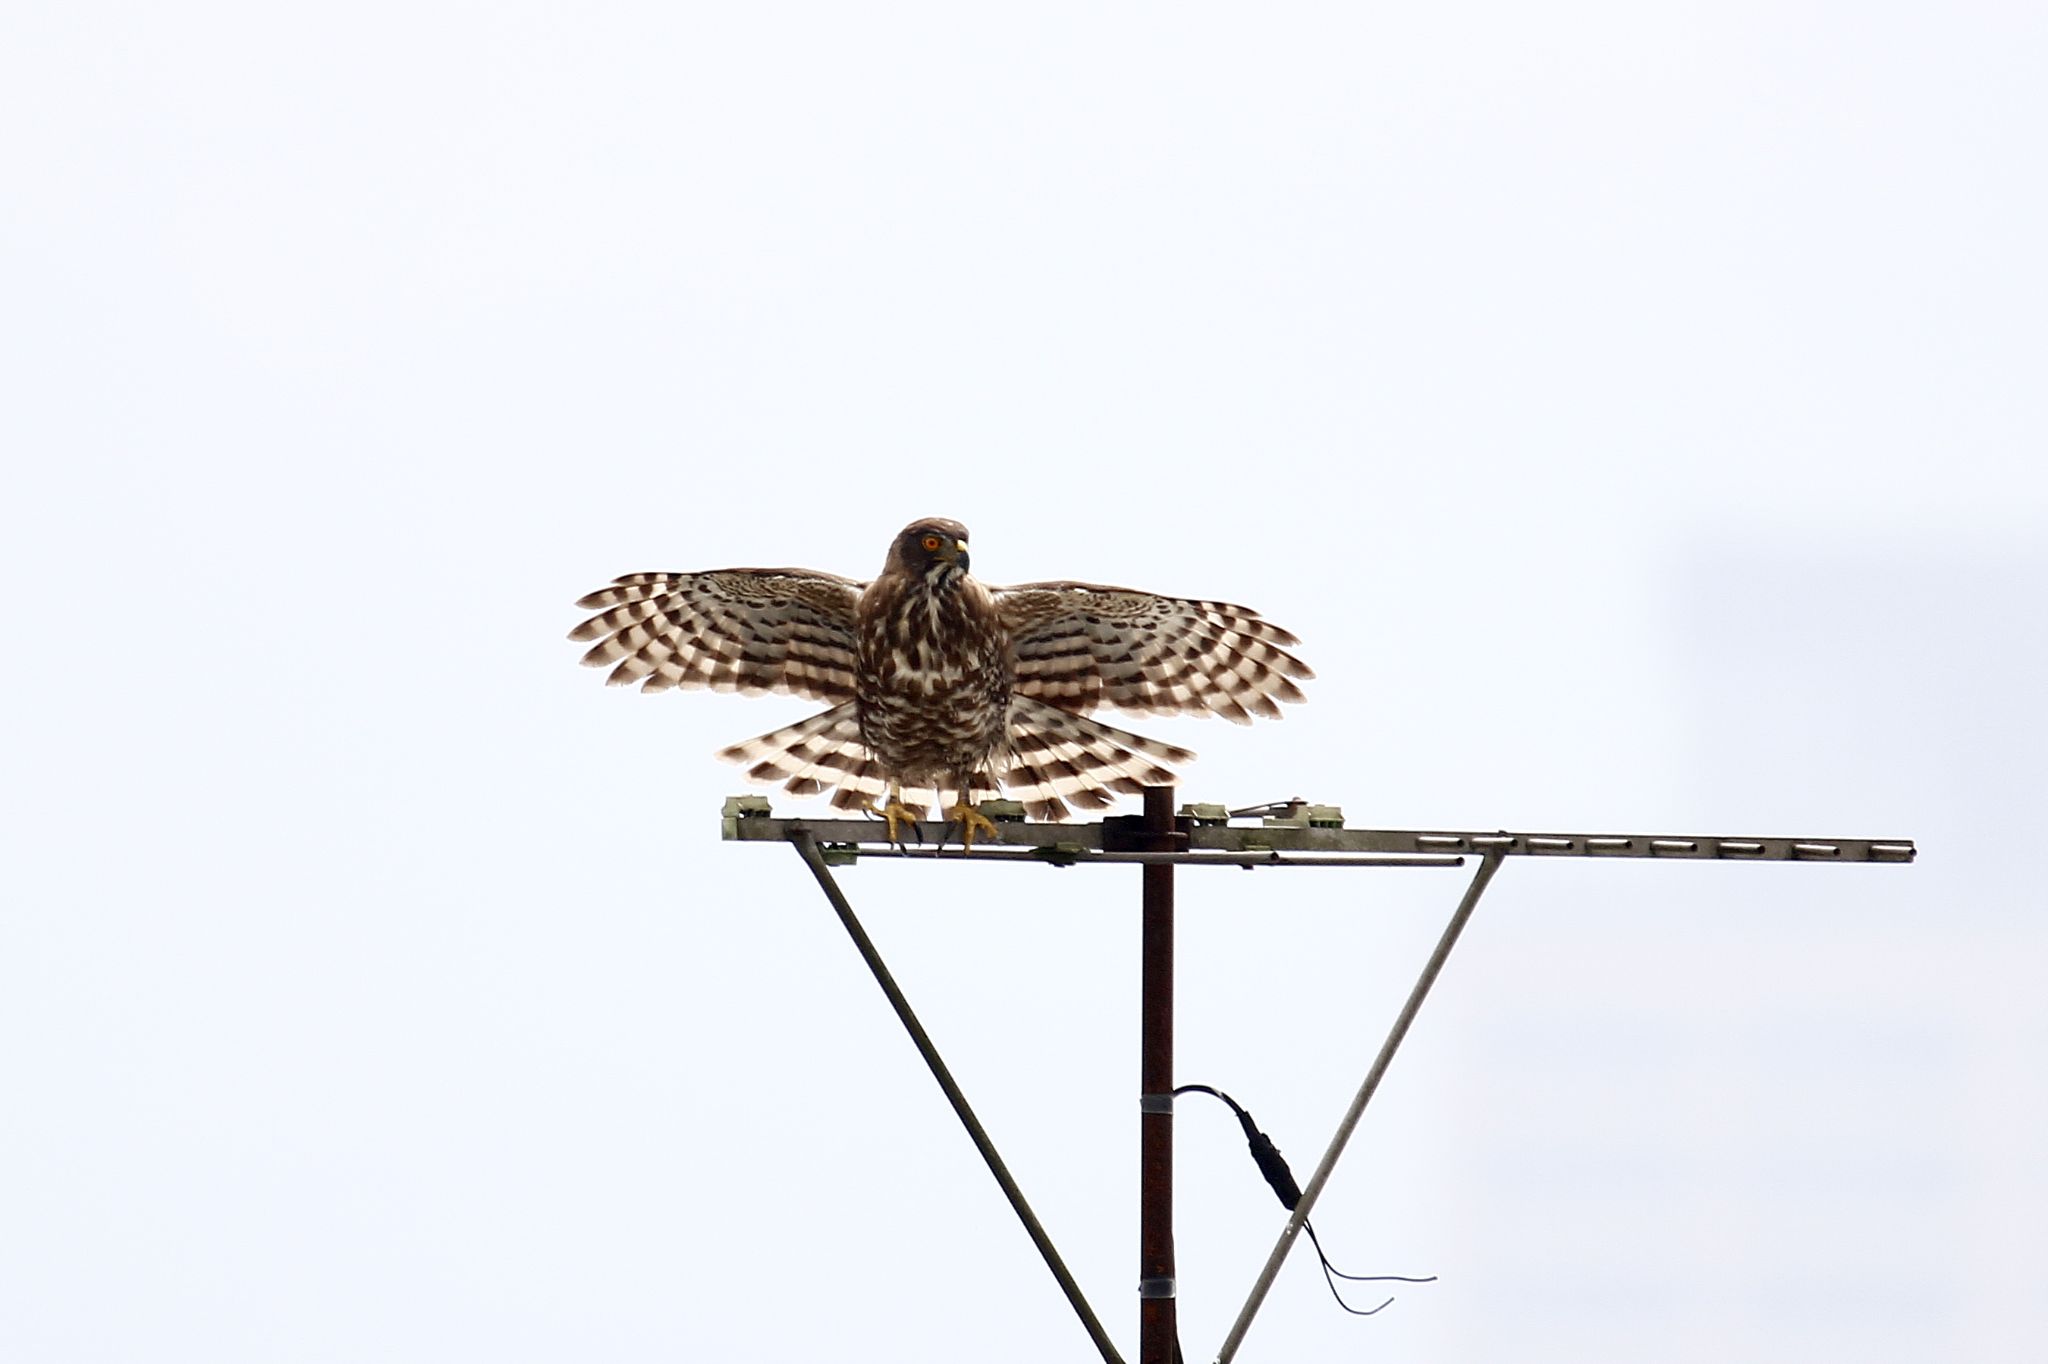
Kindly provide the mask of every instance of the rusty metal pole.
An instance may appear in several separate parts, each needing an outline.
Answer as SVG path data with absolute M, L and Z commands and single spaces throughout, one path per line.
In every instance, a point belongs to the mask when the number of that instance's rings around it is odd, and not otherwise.
M 1177 1351 L 1174 1243 L 1172 1225 L 1173 1163 L 1172 1100 L 1173 1079 L 1174 867 L 1169 863 L 1142 867 L 1140 1322 L 1139 1364 L 1175 1364 Z M 1143 835 L 1146 851 L 1177 851 L 1186 846 L 1186 835 L 1177 833 L 1173 812 L 1173 787 L 1149 786 L 1144 791 Z

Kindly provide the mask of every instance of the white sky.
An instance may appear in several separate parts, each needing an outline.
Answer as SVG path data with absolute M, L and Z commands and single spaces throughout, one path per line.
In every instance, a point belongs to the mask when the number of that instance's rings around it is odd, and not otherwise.
M 2044 588 L 2048 13 L 2037 4 L 1675 6 L 961 6 L 15 5 L 0 20 L 0 417 L 10 638 L 0 962 L 0 1358 L 42 1361 L 1087 1359 L 1089 1347 L 793 855 L 717 841 L 718 800 L 744 788 L 709 752 L 804 713 L 802 702 L 608 692 L 565 640 L 575 597 L 624 570 L 794 563 L 865 575 L 911 516 L 958 516 L 991 582 L 1076 576 L 1249 602 L 1300 634 L 1320 680 L 1281 726 L 1130 722 L 1203 751 L 1185 796 L 1242 803 L 1302 793 L 1374 825 L 1918 838 L 1915 868 L 1510 864 L 1488 896 L 1317 1215 L 1341 1268 L 1442 1274 L 1370 1323 L 1339 1315 L 1306 1258 L 1288 1267 L 1241 1359 L 2034 1360 L 2048 1340 L 2048 1006 L 2040 877 Z M 870 865 L 844 881 L 1112 1331 L 1135 1352 L 1136 875 Z M 1179 1076 L 1236 1093 L 1306 1175 L 1457 894 L 1455 872 L 1184 874 Z M 1282 1219 L 1220 1106 L 1180 1117 L 1182 1322 L 1189 1360 L 1210 1358 Z

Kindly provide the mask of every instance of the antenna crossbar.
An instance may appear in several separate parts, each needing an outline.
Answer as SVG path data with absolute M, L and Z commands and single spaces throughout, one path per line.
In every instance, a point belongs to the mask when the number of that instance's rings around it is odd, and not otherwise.
M 1818 838 L 1368 829 L 1345 827 L 1338 807 L 1291 802 L 1232 817 L 1219 806 L 1182 806 L 1176 823 L 1187 836 L 1187 851 L 1162 854 L 1137 850 L 1124 819 L 1074 823 L 1024 820 L 1012 802 L 988 802 L 979 807 L 995 821 L 995 832 L 980 835 L 971 854 L 930 844 L 900 850 L 891 845 L 881 821 L 868 818 L 776 818 L 764 797 L 728 798 L 722 814 L 723 837 L 729 841 L 789 842 L 804 834 L 833 851 L 861 856 L 941 857 L 969 861 L 1038 860 L 1056 863 L 1153 861 L 1241 866 L 1286 865 L 1402 865 L 1423 857 L 1426 865 L 1456 865 L 1458 855 L 1832 863 L 1912 863 L 1918 850 L 1909 839 Z M 942 826 L 932 822 L 926 828 L 934 839 Z

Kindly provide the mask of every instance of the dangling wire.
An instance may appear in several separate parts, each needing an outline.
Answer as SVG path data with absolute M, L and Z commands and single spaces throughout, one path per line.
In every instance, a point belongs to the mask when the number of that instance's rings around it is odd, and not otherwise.
M 1176 1096 L 1189 1092 L 1205 1093 L 1219 1099 L 1231 1108 L 1246 1136 L 1249 1149 L 1254 1161 L 1284 1207 L 1291 1213 L 1300 1202 L 1302 1194 L 1286 1162 L 1269 1136 L 1259 1129 L 1251 1115 L 1229 1095 L 1215 1088 L 1199 1084 L 1178 1086 L 1173 1092 Z M 1354 1315 L 1374 1315 L 1395 1301 L 1392 1297 L 1369 1309 L 1355 1308 L 1345 1301 L 1334 1280 L 1340 1278 L 1353 1282 L 1389 1282 L 1422 1283 L 1435 1281 L 1437 1276 L 1354 1275 L 1335 1270 L 1322 1248 L 1311 1223 L 1304 1219 L 1303 1225 L 1315 1249 L 1332 1295 L 1343 1310 Z
M 1323 1250 L 1310 1221 L 1305 1219 L 1303 1224 L 1317 1253 L 1329 1287 L 1339 1306 L 1348 1312 L 1357 1315 L 1374 1315 L 1395 1301 L 1392 1295 L 1371 1309 L 1357 1309 L 1345 1302 L 1332 1277 L 1355 1282 L 1386 1282 L 1423 1283 L 1436 1281 L 1437 1276 L 1374 1275 L 1370 1276 L 1350 1275 L 1334 1269 Z

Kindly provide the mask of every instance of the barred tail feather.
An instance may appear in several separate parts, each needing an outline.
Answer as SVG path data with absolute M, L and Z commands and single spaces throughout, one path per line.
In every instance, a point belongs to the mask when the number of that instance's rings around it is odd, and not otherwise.
M 750 780 L 768 785 L 782 780 L 785 790 L 796 796 L 813 796 L 834 788 L 833 805 L 843 809 L 863 809 L 888 792 L 889 782 L 861 739 L 855 703 L 849 701 L 790 725 L 733 745 L 716 754 L 721 760 L 750 765 L 745 775 Z
M 1139 795 L 1146 785 L 1171 784 L 1176 777 L 1166 764 L 1183 765 L 1196 757 L 1190 751 L 1112 727 L 1036 699 L 1013 695 L 1009 717 L 1008 760 L 999 782 L 1011 797 L 1023 803 L 1030 819 L 1064 819 L 1071 806 L 1084 810 L 1104 809 L 1118 795 Z M 847 702 L 795 723 L 730 746 L 716 756 L 747 767 L 747 779 L 766 784 L 781 782 L 790 794 L 804 798 L 830 791 L 835 808 L 868 810 L 890 791 L 891 779 L 862 741 L 855 703 Z M 969 804 L 999 794 L 988 773 L 975 773 Z
M 1172 784 L 1175 775 L 1162 764 L 1184 764 L 1195 759 L 1195 753 L 1115 728 L 1036 699 L 1013 695 L 1010 713 L 1010 762 L 1002 780 L 1011 797 L 1023 803 L 1030 818 L 1058 820 L 1068 813 L 1067 800 L 1080 809 L 1100 809 L 1110 804 L 1114 794 L 1139 794 L 1146 785 Z

